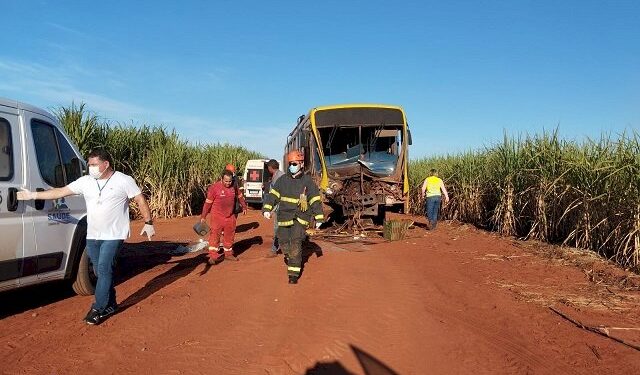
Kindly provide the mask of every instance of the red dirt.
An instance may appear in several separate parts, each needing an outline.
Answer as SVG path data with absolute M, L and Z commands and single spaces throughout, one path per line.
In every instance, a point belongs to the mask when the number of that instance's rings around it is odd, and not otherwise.
M 282 257 L 267 259 L 263 257 L 272 242 L 271 223 L 254 210 L 241 217 L 235 246 L 241 261 L 205 266 L 204 254 L 168 255 L 168 251 L 197 238 L 191 228 L 196 219 L 157 220 L 157 236 L 148 244 L 135 234 L 120 258 L 117 292 L 122 311 L 99 326 L 87 326 L 82 320 L 93 298 L 70 295 L 60 284 L 47 285 L 0 294 L 0 373 L 7 374 L 493 374 L 640 374 L 640 352 L 604 336 L 579 328 L 548 308 L 552 307 L 587 326 L 640 327 L 638 278 L 607 263 L 575 252 L 558 258 L 557 249 L 544 245 L 504 238 L 455 223 L 442 223 L 434 233 L 417 226 L 404 241 L 366 245 L 360 243 L 338 244 L 314 240 L 306 248 L 310 255 L 299 285 L 288 285 Z M 609 334 L 640 347 L 640 331 L 613 329 Z M 142 223 L 132 223 L 132 233 L 138 234 Z

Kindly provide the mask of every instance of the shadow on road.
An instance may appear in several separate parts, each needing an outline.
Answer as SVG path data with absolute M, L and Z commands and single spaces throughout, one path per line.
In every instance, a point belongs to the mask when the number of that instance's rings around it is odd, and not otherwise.
M 75 295 L 68 282 L 61 281 L 57 281 L 46 284 L 26 287 L 15 290 L 0 293 L 0 319 L 24 312 L 25 311 L 48 305 L 73 296 Z
M 263 240 L 261 236 L 254 236 L 249 238 L 248 238 L 235 242 L 233 245 L 234 255 L 238 256 L 248 250 L 251 246 L 255 245 L 259 245 L 263 244 Z
M 350 345 L 350 347 L 354 353 L 363 369 L 365 375 L 399 375 L 394 371 L 385 364 L 370 354 L 362 350 L 355 346 Z M 333 362 L 318 362 L 311 368 L 307 369 L 304 375 L 356 375 L 348 370 L 339 362 L 335 361 Z
M 118 257 L 115 275 L 115 281 L 116 285 L 120 284 L 135 276 L 161 264 L 167 263 L 174 255 L 170 254 L 180 245 L 187 245 L 183 242 L 151 241 L 136 243 L 125 243 Z M 30 286 L 0 293 L 0 319 L 44 306 L 75 296 L 69 281 L 55 281 L 39 285 Z
M 236 227 L 236 233 L 241 233 L 249 230 L 258 228 L 259 227 L 259 223 L 256 221 L 253 222 L 241 224 Z
M 172 268 L 157 276 L 148 282 L 140 289 L 126 298 L 126 299 L 119 304 L 120 312 L 124 311 L 138 303 L 179 279 L 189 274 L 198 266 L 207 261 L 207 255 L 203 253 L 197 256 L 176 261 L 168 262 L 166 264 L 175 264 Z M 201 277 L 209 268 L 208 266 L 204 271 L 200 273 Z
M 323 256 L 323 252 L 321 247 L 317 243 L 310 241 L 304 241 L 302 244 L 302 263 L 303 267 L 308 262 L 310 258 L 314 255 L 318 258 Z

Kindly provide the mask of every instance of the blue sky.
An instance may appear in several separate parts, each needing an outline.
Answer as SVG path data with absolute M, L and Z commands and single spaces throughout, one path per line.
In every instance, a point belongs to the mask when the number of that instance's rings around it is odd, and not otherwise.
M 50 109 L 84 101 L 88 108 L 109 121 L 174 127 L 183 138 L 196 142 L 231 142 L 279 159 L 283 144 L 297 117 L 315 106 L 344 103 L 384 103 L 404 106 L 413 134 L 412 158 L 477 149 L 500 140 L 505 129 L 511 134 L 534 133 L 558 127 L 561 136 L 576 140 L 640 128 L 640 1 L 315 1 L 53 1 L 3 0 L 0 28 L 0 95 Z

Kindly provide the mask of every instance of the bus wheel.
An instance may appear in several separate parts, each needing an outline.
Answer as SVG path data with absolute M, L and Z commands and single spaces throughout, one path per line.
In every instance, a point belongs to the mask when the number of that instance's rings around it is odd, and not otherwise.
M 93 268 L 86 250 L 85 248 L 82 253 L 75 279 L 72 285 L 73 290 L 78 294 L 87 296 L 89 295 L 93 295 L 95 291 L 95 287 L 97 279 L 93 272 Z

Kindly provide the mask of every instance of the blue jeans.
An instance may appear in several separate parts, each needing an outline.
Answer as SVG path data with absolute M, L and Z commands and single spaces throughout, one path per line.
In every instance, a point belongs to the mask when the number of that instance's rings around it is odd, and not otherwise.
M 425 214 L 427 219 L 429 220 L 431 229 L 435 229 L 437 223 L 441 202 L 441 196 L 430 196 L 432 197 L 427 197 L 425 205 Z
M 91 308 L 102 311 L 108 307 L 116 305 L 116 292 L 114 286 L 114 280 L 113 276 L 116 259 L 119 251 L 123 244 L 124 240 L 101 240 L 87 239 L 86 246 L 90 259 L 92 263 L 94 272 L 97 277 L 97 282 L 95 290 L 95 301 Z

